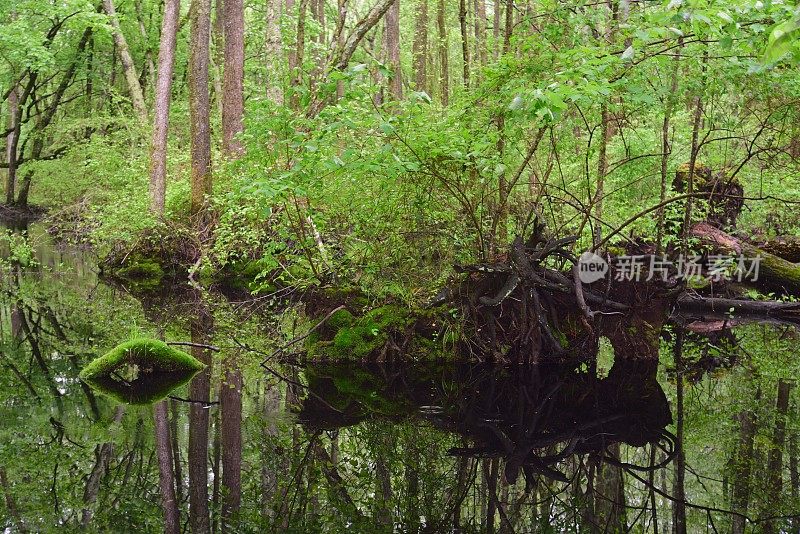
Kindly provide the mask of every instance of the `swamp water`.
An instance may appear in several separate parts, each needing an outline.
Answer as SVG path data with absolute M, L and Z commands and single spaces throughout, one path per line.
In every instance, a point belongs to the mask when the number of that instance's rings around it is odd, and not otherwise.
M 615 361 L 612 347 L 603 341 L 596 365 L 502 366 L 474 363 L 396 361 L 389 363 L 282 361 L 267 358 L 282 343 L 303 333 L 310 322 L 293 310 L 277 314 L 266 297 L 244 303 L 179 287 L 135 298 L 123 288 L 100 281 L 91 252 L 56 247 L 41 226 L 36 224 L 15 233 L 31 245 L 34 258 L 21 257 L 14 240 L 0 243 L 0 257 L 19 260 L 0 264 L 0 493 L 0 527 L 7 532 L 73 530 L 128 532 L 163 532 L 166 516 L 181 531 L 278 532 L 661 532 L 797 532 L 800 528 L 800 413 L 794 379 L 797 374 L 800 334 L 791 326 L 750 324 L 702 335 L 671 325 L 662 332 L 660 362 Z M 156 405 L 131 405 L 125 391 L 143 371 L 111 381 L 115 391 L 92 388 L 77 377 L 83 368 L 118 344 L 140 335 L 193 344 L 179 347 L 208 365 L 187 384 L 159 392 L 170 396 Z M 161 484 L 174 492 L 176 505 L 163 504 Z

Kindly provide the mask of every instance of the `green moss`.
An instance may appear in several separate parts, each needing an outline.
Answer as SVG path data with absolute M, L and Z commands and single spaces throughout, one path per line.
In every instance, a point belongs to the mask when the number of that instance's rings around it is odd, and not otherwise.
M 149 404 L 162 399 L 174 389 L 188 382 L 198 372 L 206 366 L 191 355 L 171 347 L 163 342 L 147 338 L 138 338 L 123 343 L 88 364 L 80 373 L 79 378 L 102 393 L 120 402 L 131 404 Z
M 351 312 L 345 309 L 341 309 L 332 315 L 327 322 L 327 326 L 337 331 L 343 328 L 351 326 L 355 323 L 355 318 Z
M 128 259 L 124 265 L 113 270 L 112 273 L 114 277 L 126 281 L 132 289 L 145 290 L 150 290 L 154 289 L 160 285 L 165 274 L 161 265 L 156 260 L 138 257 L 134 257 Z
M 386 343 L 391 332 L 404 330 L 413 323 L 413 318 L 407 309 L 392 305 L 387 305 L 374 309 L 353 323 L 352 315 L 348 316 L 343 314 L 338 320 L 343 323 L 336 333 L 330 346 L 332 355 L 337 357 L 351 359 L 363 359 Z M 351 321 L 351 326 L 346 325 L 347 321 Z

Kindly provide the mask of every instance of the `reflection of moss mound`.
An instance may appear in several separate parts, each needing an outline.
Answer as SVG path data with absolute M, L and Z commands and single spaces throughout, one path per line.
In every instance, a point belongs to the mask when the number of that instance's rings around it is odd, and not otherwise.
M 204 368 L 204 364 L 185 352 L 173 348 L 158 340 L 141 338 L 131 340 L 119 345 L 104 355 L 91 362 L 80 374 L 80 378 L 102 393 L 120 402 L 131 404 L 148 404 L 162 399 L 172 390 L 188 382 L 196 373 Z M 126 376 L 133 372 L 135 376 Z

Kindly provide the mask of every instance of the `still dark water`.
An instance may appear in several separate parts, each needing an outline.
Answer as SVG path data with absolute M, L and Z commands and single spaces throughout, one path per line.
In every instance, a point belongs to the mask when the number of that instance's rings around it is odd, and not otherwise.
M 792 327 L 752 324 L 701 335 L 671 325 L 662 332 L 660 363 L 615 362 L 612 346 L 603 342 L 596 366 L 499 366 L 452 362 L 312 363 L 295 353 L 291 363 L 266 356 L 310 326 L 299 308 L 276 312 L 268 298 L 240 301 L 181 287 L 139 298 L 99 280 L 92 252 L 56 246 L 39 224 L 0 241 L 0 457 L 0 528 L 7 532 L 36 531 L 158 532 L 165 530 L 191 532 L 794 532 L 800 531 L 799 416 L 794 378 L 798 374 L 800 338 Z M 158 405 L 126 405 L 96 391 L 77 379 L 82 367 L 123 341 L 142 335 L 218 348 L 182 347 L 210 365 Z

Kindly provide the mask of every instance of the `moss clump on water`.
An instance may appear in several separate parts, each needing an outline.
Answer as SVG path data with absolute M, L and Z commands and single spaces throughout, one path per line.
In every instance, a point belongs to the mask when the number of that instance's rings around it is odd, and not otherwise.
M 112 276 L 128 283 L 132 288 L 142 290 L 151 290 L 157 288 L 161 283 L 165 275 L 164 268 L 155 260 L 136 256 L 128 259 L 124 265 L 112 270 Z
M 330 345 L 330 352 L 333 356 L 350 359 L 363 359 L 384 345 L 392 332 L 404 330 L 414 322 L 409 310 L 393 305 L 387 305 L 372 310 L 356 321 L 351 315 L 342 314 L 338 320 L 341 324 L 336 333 Z
M 88 364 L 80 373 L 79 378 L 102 393 L 120 402 L 130 404 L 149 404 L 164 398 L 174 389 L 186 383 L 198 372 L 204 368 L 204 364 L 189 354 L 171 347 L 162 341 L 148 338 L 138 338 L 123 343 Z

